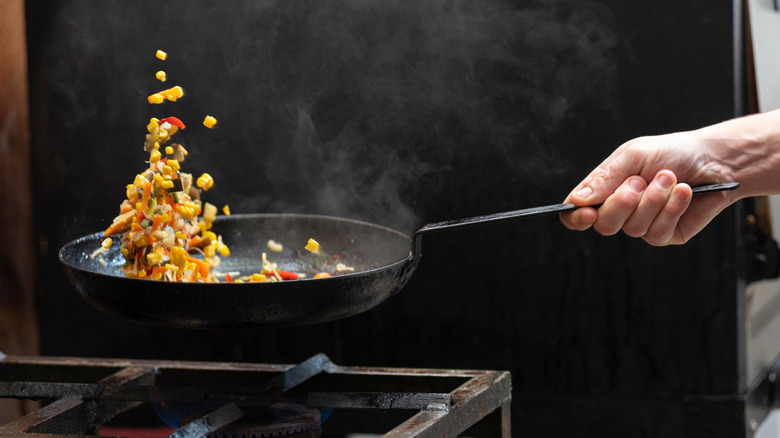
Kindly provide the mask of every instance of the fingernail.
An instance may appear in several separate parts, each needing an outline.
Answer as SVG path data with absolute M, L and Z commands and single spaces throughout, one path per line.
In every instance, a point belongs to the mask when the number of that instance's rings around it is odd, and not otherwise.
M 630 188 L 634 191 L 638 193 L 642 192 L 645 188 L 643 182 L 637 179 L 631 179 L 628 184 Z
M 576 192 L 576 195 L 583 198 L 586 198 L 592 195 L 593 191 L 590 187 L 585 187 Z
M 669 188 L 672 184 L 672 179 L 666 175 L 660 175 L 657 179 L 657 183 L 661 188 L 665 189 Z

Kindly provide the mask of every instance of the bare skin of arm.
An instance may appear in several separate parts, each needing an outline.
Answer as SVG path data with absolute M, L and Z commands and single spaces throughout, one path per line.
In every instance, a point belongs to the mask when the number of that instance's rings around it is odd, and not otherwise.
M 592 227 L 602 235 L 612 235 L 622 230 L 627 235 L 643 239 L 648 243 L 655 246 L 683 244 L 699 232 L 721 211 L 741 198 L 780 193 L 780 110 L 735 119 L 695 130 L 656 136 L 640 137 L 629 141 L 619 147 L 572 190 L 565 201 L 584 207 L 569 213 L 561 214 L 561 222 L 571 230 L 584 230 Z M 732 192 L 713 193 L 693 198 L 690 186 L 722 182 L 735 181 L 740 183 L 740 188 Z M 586 206 L 604 203 L 597 209 Z

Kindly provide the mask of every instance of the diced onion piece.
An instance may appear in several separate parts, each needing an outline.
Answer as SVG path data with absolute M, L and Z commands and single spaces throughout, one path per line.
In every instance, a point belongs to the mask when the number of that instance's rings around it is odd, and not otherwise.
M 318 242 L 311 238 L 310 238 L 304 248 L 309 251 L 315 254 L 319 254 L 319 250 L 320 246 Z
M 103 247 L 100 247 L 96 249 L 91 253 L 90 258 L 94 258 L 107 252 L 108 251 L 107 249 Z M 105 267 L 105 261 L 101 261 L 101 265 L 102 263 Z
M 165 60 L 167 57 L 167 53 L 161 50 L 157 50 L 156 55 L 157 58 L 163 60 Z
M 160 232 L 160 236 L 158 238 L 163 246 L 167 249 L 171 249 L 175 245 L 176 241 L 176 234 L 174 230 L 170 225 L 166 225 Z
M 175 149 L 173 155 L 175 160 L 179 162 L 184 161 L 185 158 L 188 154 L 187 150 L 181 145 L 179 144 L 175 144 Z
M 276 241 L 272 239 L 267 241 L 267 246 L 271 251 L 279 253 L 283 251 L 283 245 L 280 243 Z
M 213 128 L 217 121 L 214 117 L 208 115 L 204 118 L 203 125 L 209 128 Z
M 203 209 L 203 219 L 208 222 L 212 222 L 216 219 L 217 211 L 217 207 L 209 202 L 205 202 Z
M 337 263 L 336 266 L 336 270 L 339 272 L 350 272 L 355 271 L 355 268 L 354 267 L 348 266 L 342 263 Z

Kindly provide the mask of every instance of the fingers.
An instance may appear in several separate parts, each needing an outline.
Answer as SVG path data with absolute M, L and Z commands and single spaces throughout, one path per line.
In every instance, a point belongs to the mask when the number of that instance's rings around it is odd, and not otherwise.
M 647 184 L 643 178 L 637 176 L 633 176 L 624 181 L 622 185 L 611 195 L 607 199 L 604 203 L 598 210 L 598 218 L 594 225 L 594 229 L 601 234 L 606 236 L 615 234 L 622 229 L 639 207 Z
M 560 214 L 560 218 L 563 224 L 569 229 L 581 231 L 594 226 L 599 233 L 605 235 L 611 235 L 617 233 L 639 204 L 641 197 L 646 185 L 645 180 L 637 175 L 625 180 L 600 207 L 584 207 L 569 213 Z M 573 193 L 567 198 L 567 202 L 572 202 L 578 205 L 573 197 L 581 197 L 580 201 L 589 199 L 590 193 L 588 187 L 580 190 L 579 194 Z
M 641 202 L 631 216 L 622 227 L 624 232 L 631 237 L 641 237 L 645 236 L 659 214 L 664 208 L 671 194 L 673 186 L 677 183 L 675 174 L 666 170 L 658 173 L 642 195 Z
M 571 193 L 564 202 L 570 202 L 578 206 L 601 204 L 620 187 L 623 183 L 633 175 L 642 176 L 644 165 L 641 156 L 629 149 L 640 139 L 635 139 L 624 144 L 617 149 L 585 178 Z
M 583 207 L 568 213 L 563 213 L 559 215 L 561 221 L 568 229 L 579 231 L 583 231 L 591 227 L 595 223 L 598 218 L 598 214 L 596 208 L 587 207 Z
M 665 169 L 657 173 L 649 184 L 641 176 L 632 176 L 626 179 L 604 202 L 599 208 L 586 207 L 561 215 L 561 222 L 571 230 L 584 230 L 592 226 L 601 235 L 613 235 L 622 230 L 629 236 L 642 238 L 650 244 L 658 246 L 679 243 L 685 240 L 680 234 L 678 223 L 690 204 L 692 197 L 691 188 L 686 184 L 678 184 L 674 173 Z M 577 194 L 572 193 L 570 200 Z
M 682 216 L 687 210 L 691 202 L 693 194 L 690 187 L 686 184 L 678 184 L 672 190 L 672 192 L 666 204 L 648 230 L 643 239 L 650 244 L 657 246 L 673 244 L 680 244 L 685 242 L 689 236 L 681 236 L 681 229 L 678 225 Z
M 629 236 L 642 238 L 651 245 L 659 246 L 674 243 L 678 222 L 689 206 L 692 198 L 691 188 L 686 184 L 677 184 L 676 176 L 667 169 L 658 173 L 642 194 L 642 200 L 621 229 Z

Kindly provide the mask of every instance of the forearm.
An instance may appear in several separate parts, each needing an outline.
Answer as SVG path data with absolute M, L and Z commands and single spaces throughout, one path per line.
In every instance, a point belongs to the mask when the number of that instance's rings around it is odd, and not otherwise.
M 741 189 L 734 194 L 740 198 L 759 195 L 780 194 L 780 109 L 769 112 L 738 118 L 704 128 L 697 131 L 705 143 L 711 147 L 712 159 L 723 179 L 729 179 L 741 183 Z

